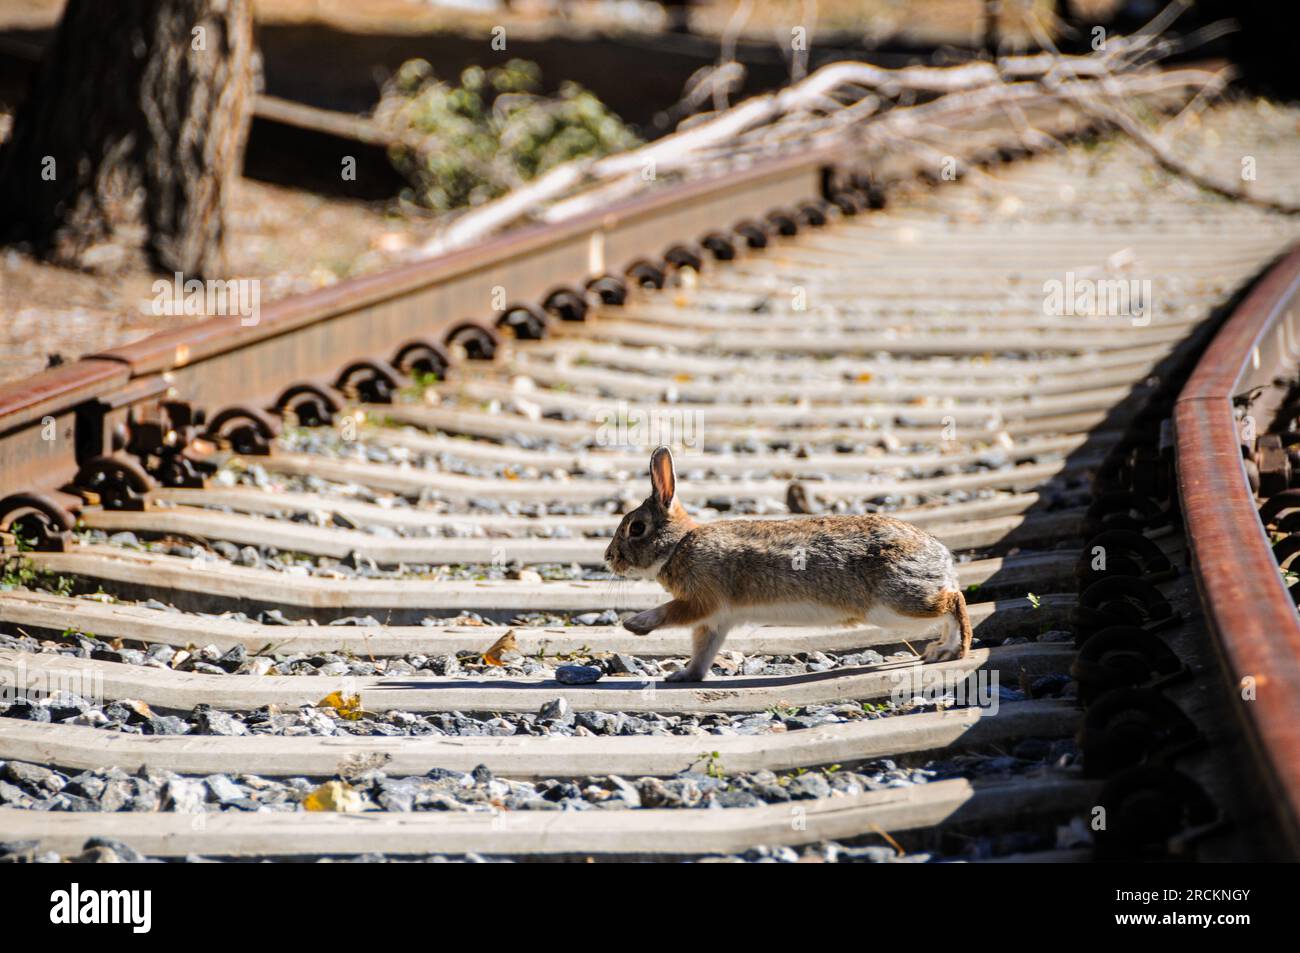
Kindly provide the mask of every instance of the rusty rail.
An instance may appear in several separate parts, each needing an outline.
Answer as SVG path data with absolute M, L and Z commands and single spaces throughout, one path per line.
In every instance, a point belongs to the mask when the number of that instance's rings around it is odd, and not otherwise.
M 1300 618 L 1285 585 L 1261 521 L 1245 467 L 1234 401 L 1258 388 L 1265 388 L 1264 402 L 1251 408 L 1257 420 L 1270 411 L 1267 390 L 1278 376 L 1294 377 L 1300 350 L 1300 249 L 1283 258 L 1251 291 L 1214 339 L 1181 393 L 1175 408 L 1177 480 L 1197 585 L 1244 727 L 1292 845 L 1300 845 L 1300 694 Z

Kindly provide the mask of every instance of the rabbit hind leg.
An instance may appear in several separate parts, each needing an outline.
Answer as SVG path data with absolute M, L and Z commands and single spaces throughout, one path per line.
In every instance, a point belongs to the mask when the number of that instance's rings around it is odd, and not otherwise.
M 926 662 L 948 661 L 964 657 L 969 649 L 971 634 L 963 595 L 955 589 L 943 588 L 923 597 L 909 595 L 873 606 L 867 621 L 904 633 L 910 630 L 918 637 L 924 637 L 938 629 L 938 638 L 925 648 L 922 656 Z
M 927 647 L 924 653 L 924 660 L 932 662 L 955 660 L 962 658 L 969 654 L 973 633 L 963 592 L 957 590 L 945 590 L 939 593 L 936 607 L 942 615 L 942 637 Z

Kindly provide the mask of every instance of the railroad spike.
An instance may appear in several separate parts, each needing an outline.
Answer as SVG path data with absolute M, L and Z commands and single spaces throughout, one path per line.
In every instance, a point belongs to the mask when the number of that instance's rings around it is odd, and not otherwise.
M 588 301 L 585 295 L 567 286 L 562 286 L 551 291 L 544 299 L 543 307 L 546 311 L 555 313 L 564 321 L 579 322 L 585 320 L 589 309 Z
M 332 388 L 348 397 L 368 403 L 390 404 L 397 392 L 410 383 L 409 378 L 386 361 L 375 358 L 367 358 L 348 363 L 337 375 Z
M 19 551 L 27 550 L 63 552 L 71 542 L 71 531 L 75 524 L 75 518 L 71 510 L 47 493 L 18 493 L 0 499 L 0 532 L 14 535 Z
M 450 354 L 442 344 L 425 338 L 417 338 L 406 342 L 397 349 L 390 363 L 398 371 L 407 376 L 422 375 L 432 375 L 445 380 L 452 364 Z
M 1144 686 L 1153 687 L 1188 673 L 1188 669 L 1166 644 L 1153 634 L 1133 626 L 1115 626 L 1095 632 L 1078 644 L 1080 649 L 1071 667 L 1071 675 L 1079 682 L 1079 699 L 1086 706 L 1091 705 L 1097 698 L 1113 689 Z
M 625 281 L 613 275 L 603 274 L 590 279 L 586 285 L 587 291 L 598 296 L 602 303 L 608 306 L 620 306 L 624 304 L 628 295 L 628 289 Z
M 234 405 L 219 412 L 211 418 L 203 435 L 208 440 L 217 446 L 228 447 L 237 454 L 263 456 L 270 454 L 272 441 L 281 433 L 281 425 L 278 418 L 258 408 L 245 405 Z
M 462 348 L 468 361 L 490 361 L 494 359 L 499 346 L 500 340 L 496 330 L 474 321 L 464 321 L 454 325 L 445 333 L 444 344 L 450 349 Z
M 286 417 L 292 416 L 299 426 L 320 426 L 328 424 L 343 406 L 344 397 L 327 383 L 311 381 L 301 381 L 287 387 L 273 403 L 273 410 Z
M 548 334 L 551 320 L 546 311 L 539 307 L 528 303 L 514 303 L 506 307 L 496 322 L 497 329 L 508 330 L 519 340 L 541 340 Z
M 1171 860 L 1171 848 L 1183 832 L 1202 829 L 1221 820 L 1219 812 L 1203 789 L 1188 776 L 1163 765 L 1141 765 L 1119 773 L 1108 781 L 1098 796 L 1096 814 L 1104 823 L 1094 825 L 1095 859 L 1102 862 Z
M 157 486 L 156 482 L 139 464 L 129 457 L 117 455 L 95 457 L 83 463 L 72 483 L 75 492 L 93 493 L 105 509 L 116 510 L 143 510 L 146 494 Z
M 1129 685 L 1115 688 L 1094 698 L 1086 709 L 1079 737 L 1085 775 L 1089 777 L 1109 777 L 1122 770 L 1146 762 L 1184 753 L 1204 740 L 1196 726 L 1168 697 L 1149 687 Z

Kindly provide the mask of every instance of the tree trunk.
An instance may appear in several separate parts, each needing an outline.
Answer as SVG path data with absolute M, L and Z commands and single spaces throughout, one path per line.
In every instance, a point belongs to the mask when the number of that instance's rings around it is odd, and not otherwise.
M 982 42 L 983 49 L 990 59 L 996 61 L 1001 41 L 1000 25 L 1001 7 L 1001 0 L 985 0 L 984 5 L 983 33 Z
M 240 174 L 251 106 L 253 49 L 251 0 L 71 0 L 0 154 L 0 239 L 28 241 L 38 255 L 58 263 L 87 269 L 119 266 L 127 256 L 143 250 L 154 267 L 198 278 L 222 271 L 225 205 L 232 180 Z

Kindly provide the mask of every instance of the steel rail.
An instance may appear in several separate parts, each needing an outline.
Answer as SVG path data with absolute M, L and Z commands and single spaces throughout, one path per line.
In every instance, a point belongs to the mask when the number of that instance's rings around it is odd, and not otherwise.
M 1176 461 L 1179 491 L 1192 564 L 1202 602 L 1241 719 L 1293 847 L 1300 849 L 1300 654 L 1300 618 L 1285 585 L 1260 518 L 1244 464 L 1234 399 L 1281 376 L 1293 376 L 1300 353 L 1300 249 L 1293 250 L 1272 268 L 1239 305 L 1211 343 L 1175 403 Z

